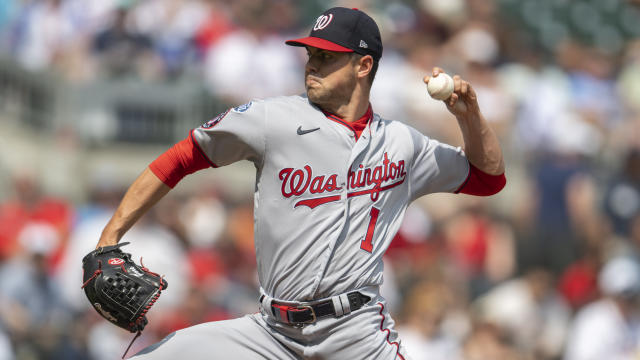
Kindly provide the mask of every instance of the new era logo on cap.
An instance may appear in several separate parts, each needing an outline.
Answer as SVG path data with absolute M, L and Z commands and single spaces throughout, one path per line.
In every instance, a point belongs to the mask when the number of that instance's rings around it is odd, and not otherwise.
M 364 55 L 371 55 L 377 62 L 380 58 L 383 50 L 381 40 L 380 33 L 377 25 L 373 19 L 363 12 L 359 10 L 340 7 L 335 7 L 326 11 L 318 17 L 308 37 L 286 41 L 286 45 L 297 46 L 309 46 L 331 51 L 342 52 L 354 52 Z

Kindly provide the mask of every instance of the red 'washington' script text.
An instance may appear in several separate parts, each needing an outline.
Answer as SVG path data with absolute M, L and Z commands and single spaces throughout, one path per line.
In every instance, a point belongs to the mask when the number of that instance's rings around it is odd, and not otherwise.
M 380 192 L 399 185 L 404 182 L 406 175 L 405 163 L 403 159 L 396 163 L 388 158 L 388 154 L 385 152 L 382 164 L 374 167 L 364 167 L 361 163 L 355 171 L 349 170 L 347 177 L 347 190 L 359 190 L 354 192 L 349 192 L 348 197 L 370 194 L 372 201 L 377 201 Z M 300 196 L 306 193 L 315 194 L 330 192 L 343 189 L 338 184 L 338 174 L 314 176 L 311 165 L 305 165 L 303 169 L 286 168 L 279 171 L 279 178 L 282 182 L 281 190 L 283 197 Z M 303 200 L 294 205 L 306 205 L 312 208 L 327 202 L 339 200 L 339 195 Z M 394 180 L 395 182 L 383 186 L 383 184 Z M 362 191 L 358 189 L 371 187 Z

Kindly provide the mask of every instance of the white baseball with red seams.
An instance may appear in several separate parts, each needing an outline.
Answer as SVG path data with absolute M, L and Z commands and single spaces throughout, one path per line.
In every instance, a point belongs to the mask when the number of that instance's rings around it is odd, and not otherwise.
M 449 98 L 453 93 L 454 89 L 454 82 L 452 78 L 448 74 L 444 73 L 439 73 L 437 76 L 429 78 L 429 81 L 427 85 L 427 90 L 431 97 L 437 100 L 445 100 Z

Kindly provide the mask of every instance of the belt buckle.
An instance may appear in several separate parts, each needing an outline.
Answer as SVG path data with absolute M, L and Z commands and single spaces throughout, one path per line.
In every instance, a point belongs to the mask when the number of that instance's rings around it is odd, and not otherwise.
M 311 312 L 312 318 L 312 319 L 306 321 L 300 322 L 295 323 L 297 324 L 308 324 L 313 323 L 317 321 L 317 318 L 314 309 L 309 305 L 300 305 L 296 307 L 296 310 L 303 310 L 307 309 Z

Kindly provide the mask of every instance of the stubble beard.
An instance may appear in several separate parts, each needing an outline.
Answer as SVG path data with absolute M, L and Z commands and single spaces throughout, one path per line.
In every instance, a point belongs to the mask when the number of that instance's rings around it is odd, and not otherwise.
M 324 104 L 331 99 L 331 92 L 326 89 L 322 87 L 312 87 L 306 86 L 307 95 L 310 101 L 319 105 Z
M 308 99 L 312 102 L 323 107 L 324 109 L 329 111 L 342 104 L 349 102 L 355 88 L 356 80 L 349 78 L 332 88 L 328 88 L 321 78 L 318 83 L 313 84 L 313 86 L 305 85 Z

